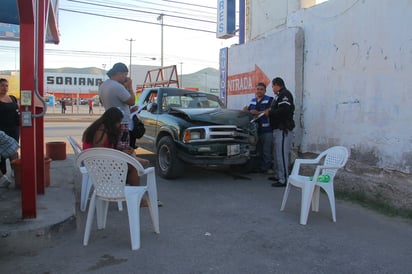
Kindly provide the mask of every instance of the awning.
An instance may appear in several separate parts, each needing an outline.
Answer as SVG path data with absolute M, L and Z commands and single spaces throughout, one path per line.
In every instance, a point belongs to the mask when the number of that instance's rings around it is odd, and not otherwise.
M 2 7 L 0 10 L 0 40 L 11 40 L 18 41 L 20 38 L 20 21 L 18 9 L 18 0 L 2 0 Z M 46 39 L 46 43 L 52 43 L 59 44 L 59 38 L 57 21 L 58 9 L 58 0 L 50 0 L 47 9 L 47 16 Z M 36 1 L 48 1 L 46 0 L 26 0 L 29 7 L 31 4 L 35 5 Z M 26 1 L 20 1 L 22 3 Z

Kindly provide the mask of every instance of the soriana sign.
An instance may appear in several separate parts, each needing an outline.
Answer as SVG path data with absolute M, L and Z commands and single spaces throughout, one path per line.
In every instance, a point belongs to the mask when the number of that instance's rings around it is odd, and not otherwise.
M 216 34 L 217 38 L 226 39 L 233 37 L 235 34 L 235 0 L 218 0 L 217 3 L 217 32 Z

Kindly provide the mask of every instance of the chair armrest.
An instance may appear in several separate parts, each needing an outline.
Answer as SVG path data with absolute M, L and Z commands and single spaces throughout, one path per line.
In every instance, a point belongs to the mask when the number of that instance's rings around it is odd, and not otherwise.
M 299 174 L 300 166 L 304 164 L 315 164 L 319 163 L 320 159 L 319 157 L 315 159 L 297 159 L 295 160 L 291 174 L 293 175 L 297 175 Z
M 145 169 L 144 170 L 144 171 L 142 175 L 146 175 L 150 173 L 154 173 L 155 171 L 154 167 L 149 167 Z

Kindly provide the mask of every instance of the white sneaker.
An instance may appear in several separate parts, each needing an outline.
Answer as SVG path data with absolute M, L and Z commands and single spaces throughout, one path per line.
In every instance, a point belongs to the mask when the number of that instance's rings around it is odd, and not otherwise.
M 0 188 L 8 188 L 8 187 L 11 183 L 6 175 L 3 175 L 0 179 Z

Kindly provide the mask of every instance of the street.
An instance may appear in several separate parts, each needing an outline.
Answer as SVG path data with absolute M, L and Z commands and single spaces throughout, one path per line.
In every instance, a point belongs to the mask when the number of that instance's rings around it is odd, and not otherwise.
M 131 251 L 127 215 L 127 210 L 119 212 L 116 204 L 110 205 L 106 230 L 98 231 L 94 222 L 88 247 L 82 246 L 86 212 L 80 212 L 76 203 L 76 228 L 56 230 L 57 234 L 40 246 L 32 245 L 20 247 L 18 243 L 10 249 L 0 248 L 0 273 L 7 273 L 207 273 L 379 273 L 411 273 L 412 265 L 410 258 L 412 251 L 411 220 L 387 217 L 346 201 L 336 201 L 337 223 L 332 223 L 329 205 L 325 195 L 321 196 L 320 212 L 310 213 L 307 226 L 299 225 L 300 193 L 296 189 L 292 191 L 284 212 L 279 211 L 284 188 L 271 188 L 266 174 L 240 174 L 227 169 L 207 169 L 200 167 L 188 167 L 184 177 L 174 180 L 157 179 L 159 198 L 165 206 L 159 208 L 160 220 L 160 234 L 153 233 L 147 207 L 141 209 L 141 250 Z M 64 140 L 67 134 L 79 138 L 87 123 L 53 123 L 45 123 L 45 132 L 48 137 Z M 66 168 L 73 168 L 72 180 L 78 197 L 80 184 L 80 174 L 72 163 L 73 156 L 69 150 Z M 142 154 L 142 156 L 154 161 L 153 155 Z

